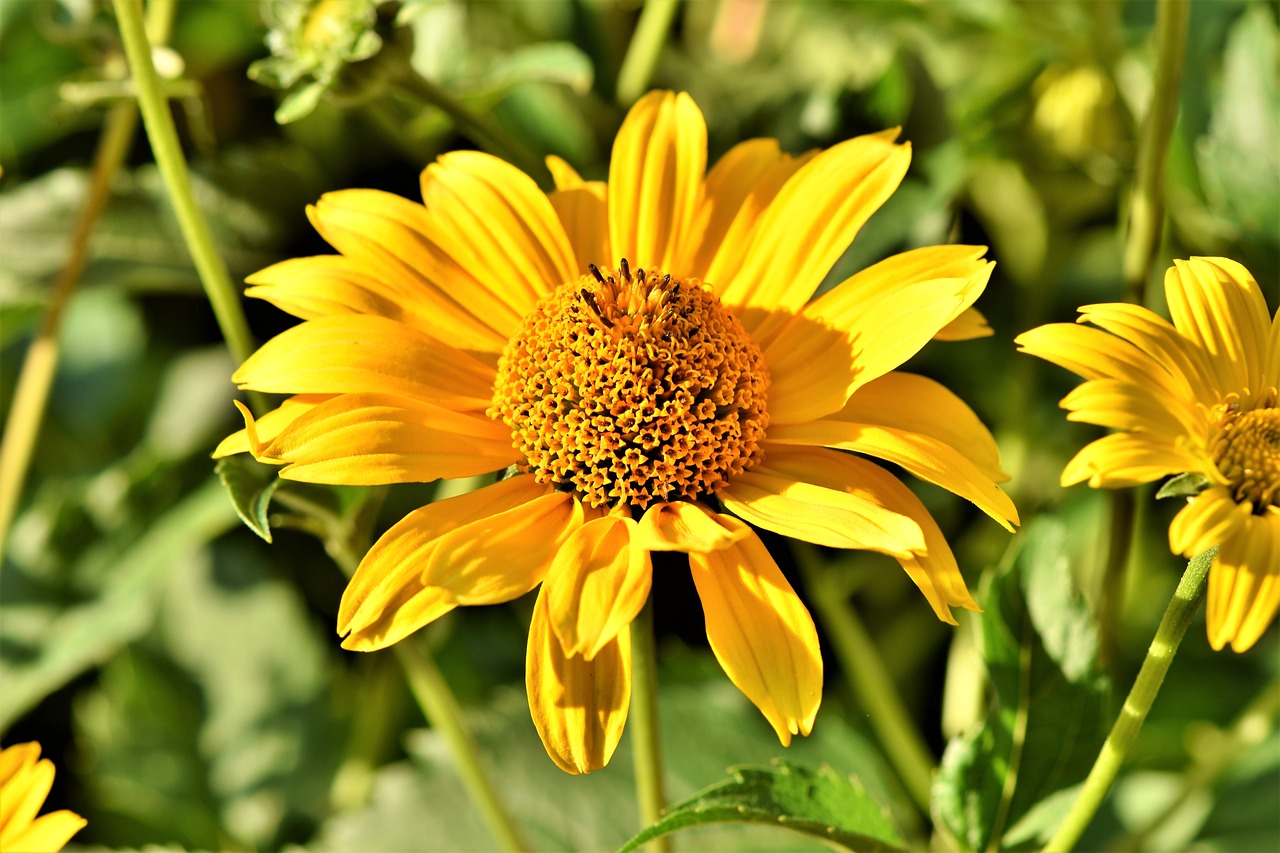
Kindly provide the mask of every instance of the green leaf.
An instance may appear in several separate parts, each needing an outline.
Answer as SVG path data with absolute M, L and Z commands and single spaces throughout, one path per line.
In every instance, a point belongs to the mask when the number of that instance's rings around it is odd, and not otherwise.
M 244 523 L 260 537 L 270 543 L 272 538 L 267 514 L 271 499 L 280 483 L 275 468 L 242 455 L 221 458 L 214 469 L 231 500 L 236 513 Z
M 817 836 L 855 850 L 884 850 L 901 848 L 902 841 L 883 809 L 859 784 L 825 766 L 815 771 L 788 762 L 776 761 L 773 767 L 739 767 L 730 769 L 733 780 L 716 785 L 681 803 L 671 806 L 659 823 L 646 829 L 626 843 L 618 853 L 626 853 L 653 839 L 684 828 L 712 823 L 747 822 L 770 824 Z
M 1187 497 L 1194 496 L 1208 486 L 1209 482 L 1205 475 L 1189 472 L 1171 478 L 1162 485 L 1155 496 L 1158 500 L 1171 497 Z
M 933 789 L 933 810 L 937 824 L 964 850 L 983 850 L 1003 844 L 1003 849 L 1025 849 L 1043 844 L 1047 836 L 1006 838 L 1004 834 L 1055 792 L 1081 782 L 1092 765 L 1111 723 L 1106 679 L 1096 666 L 1097 633 L 1086 605 L 1070 580 L 1071 539 L 1061 519 L 1043 515 L 1025 528 L 1013 558 L 985 578 L 978 599 L 985 612 L 979 622 L 979 648 L 994 694 L 994 705 L 977 729 L 954 739 L 947 745 Z

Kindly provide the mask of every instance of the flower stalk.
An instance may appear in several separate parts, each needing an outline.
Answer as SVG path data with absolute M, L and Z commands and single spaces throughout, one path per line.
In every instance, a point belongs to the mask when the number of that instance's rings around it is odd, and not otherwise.
M 195 199 L 189 171 L 152 57 L 152 46 L 144 25 L 141 0 L 114 0 L 121 35 L 148 139 L 187 246 L 220 329 L 234 358 L 244 362 L 256 347 L 249 332 L 237 289 L 233 286 L 225 263 L 218 253 L 209 227 Z M 266 411 L 265 402 L 258 394 L 250 393 L 250 407 L 259 412 Z
M 1152 706 L 1184 635 L 1205 593 L 1209 569 L 1216 556 L 1217 548 L 1213 548 L 1190 561 L 1163 616 L 1139 673 L 1118 717 L 1085 781 L 1079 796 L 1045 849 L 1046 853 L 1064 853 L 1074 848 L 1110 789 Z
M 645 827 L 655 825 L 661 819 L 665 801 L 658 705 L 658 686 L 652 604 L 649 600 L 631 625 L 633 697 L 630 712 L 630 722 L 632 737 L 637 798 L 641 820 Z M 663 836 L 649 842 L 650 853 L 663 853 L 671 849 L 667 837 Z
M 641 96 L 648 87 L 662 50 L 680 0 L 646 0 L 641 10 L 637 25 L 619 71 L 616 92 L 617 99 L 620 104 L 629 105 Z

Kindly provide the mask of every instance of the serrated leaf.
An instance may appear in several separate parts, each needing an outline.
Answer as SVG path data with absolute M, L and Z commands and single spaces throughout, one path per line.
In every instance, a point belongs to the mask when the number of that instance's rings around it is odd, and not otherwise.
M 1155 495 L 1156 499 L 1161 499 L 1173 497 L 1189 497 L 1197 494 L 1209 485 L 1209 481 L 1203 474 L 1188 472 L 1171 478 L 1162 485 Z
M 902 840 L 881 806 L 858 784 L 825 766 L 816 771 L 784 761 L 776 761 L 773 767 L 731 767 L 732 781 L 720 783 L 668 809 L 663 819 L 631 839 L 618 852 L 626 853 L 655 838 L 686 828 L 713 823 L 736 822 L 772 824 L 819 837 L 855 850 L 892 850 L 901 848 Z
M 220 459 L 214 469 L 232 502 L 233 507 L 243 523 L 270 544 L 272 538 L 267 514 L 271 499 L 281 482 L 274 468 L 242 455 Z

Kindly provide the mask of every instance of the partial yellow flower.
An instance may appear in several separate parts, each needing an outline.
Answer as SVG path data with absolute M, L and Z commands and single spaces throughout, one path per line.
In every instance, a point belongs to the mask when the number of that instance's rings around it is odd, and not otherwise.
M 390 645 L 457 606 L 505 602 L 541 586 L 529 635 L 526 682 L 533 718 L 552 758 L 567 772 L 586 772 L 606 764 L 621 736 L 630 697 L 630 625 L 649 597 L 653 551 L 687 552 L 706 616 L 710 645 L 729 677 L 762 711 L 784 744 L 811 729 L 821 698 L 822 662 L 811 616 L 748 523 L 816 544 L 879 551 L 898 559 L 941 619 L 954 623 L 951 607 L 976 608 L 938 526 L 908 488 L 865 456 L 882 459 L 963 496 L 1011 530 L 1017 512 L 1003 491 L 996 444 L 970 408 L 935 381 L 895 370 L 933 338 L 963 339 L 990 333 L 973 305 L 992 272 L 982 247 L 950 246 L 910 251 L 864 270 L 811 302 L 810 297 L 868 217 L 890 196 L 906 172 L 911 151 L 890 132 L 851 139 L 823 152 L 791 157 L 770 139 L 742 142 L 706 172 L 706 127 L 688 95 L 657 92 L 639 100 L 617 134 L 607 183 L 585 181 L 560 159 L 549 161 L 557 189 L 546 195 L 518 169 L 480 152 L 447 153 L 422 173 L 423 205 L 373 190 L 329 193 L 308 214 L 339 255 L 289 260 L 252 276 L 250 292 L 307 321 L 267 343 L 234 375 L 241 388 L 294 396 L 222 443 L 217 455 L 249 451 L 290 479 L 339 484 L 380 484 L 478 475 L 514 467 L 514 474 L 477 491 L 417 509 L 391 528 L 366 555 L 343 597 L 338 627 L 347 649 L 372 650 Z
M 40 745 L 34 741 L 4 748 L 0 753 L 0 850 L 30 853 L 52 853 L 61 849 L 87 823 L 83 818 L 67 810 L 61 810 L 36 817 L 51 788 L 55 774 L 54 764 L 48 759 L 40 759 Z
M 1246 651 L 1262 636 L 1280 608 L 1280 412 L 1276 392 L 1280 381 L 1280 315 L 1270 315 L 1258 284 L 1242 265 L 1224 258 L 1196 258 L 1175 262 L 1164 282 L 1172 323 L 1144 308 L 1129 304 L 1085 305 L 1079 319 L 1096 327 L 1057 323 L 1036 328 L 1016 338 L 1022 350 L 1064 367 L 1088 379 L 1061 402 L 1069 418 L 1119 430 L 1086 446 L 1069 462 L 1061 476 L 1063 487 L 1087 480 L 1092 487 L 1126 487 L 1185 472 L 1203 476 L 1208 484 L 1176 515 L 1169 530 L 1171 551 L 1189 558 L 1219 545 L 1208 583 L 1208 639 L 1216 651 L 1229 642 L 1236 652 Z

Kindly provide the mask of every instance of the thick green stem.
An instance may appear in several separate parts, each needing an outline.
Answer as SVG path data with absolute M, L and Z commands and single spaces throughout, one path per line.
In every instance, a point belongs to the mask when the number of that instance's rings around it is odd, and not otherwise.
M 1148 111 L 1142 123 L 1136 176 L 1130 198 L 1128 229 L 1123 258 L 1123 269 L 1127 300 L 1141 305 L 1145 297 L 1145 285 L 1159 244 L 1164 216 L 1163 197 L 1166 158 L 1177 113 L 1189 14 L 1189 0 L 1159 0 L 1155 25 L 1156 57 L 1154 88 Z
M 117 18 L 148 139 L 187 246 L 216 319 L 232 354 L 238 361 L 246 360 L 255 348 L 243 311 L 238 290 L 232 285 L 227 268 L 217 251 L 210 229 L 195 199 L 189 171 L 161 85 L 152 60 L 151 46 L 143 21 L 141 0 L 114 0 Z M 251 393 L 250 405 L 259 413 L 266 410 L 264 399 Z
M 1110 669 L 1116 657 L 1116 639 L 1124 595 L 1124 585 L 1133 537 L 1136 506 L 1136 497 L 1133 489 L 1117 489 L 1108 494 L 1110 511 L 1107 554 L 1102 577 L 1098 611 L 1099 633 L 1099 664 L 1106 669 Z
M 393 648 L 403 668 L 412 694 L 430 724 L 448 743 L 459 774 L 470 797 L 481 813 L 495 839 L 506 851 L 523 851 L 529 849 L 499 798 L 482 763 L 476 746 L 462 720 L 462 712 L 448 684 L 425 643 L 409 639 L 396 644 Z
M 661 819 L 665 804 L 658 695 L 658 683 L 652 607 L 650 600 L 631 624 L 632 654 L 632 698 L 628 728 L 632 739 L 637 798 L 642 824 L 652 826 Z M 669 839 L 664 836 L 651 841 L 647 848 L 654 853 L 663 853 L 670 850 Z
M 438 85 L 415 73 L 408 73 L 399 80 L 399 89 L 414 99 L 441 110 L 452 120 L 457 128 L 491 153 L 503 158 L 520 168 L 543 186 L 550 186 L 550 175 L 545 164 L 489 117 L 472 111 Z
M 1114 781 L 1153 704 L 1179 645 L 1205 592 L 1207 575 L 1218 549 L 1215 548 L 1191 560 L 1163 616 L 1139 673 L 1119 715 L 1070 811 L 1045 849 L 1046 853 L 1065 853 L 1073 848 L 1091 821 Z
M 629 105 L 639 98 L 649 85 L 679 4 L 679 0 L 646 0 L 643 7 L 634 33 L 619 71 L 616 93 L 619 104 Z
M 929 813 L 932 781 L 935 768 L 932 755 L 908 711 L 869 634 L 830 574 L 798 553 L 818 617 L 831 640 L 838 660 L 849 678 L 858 702 L 864 709 L 886 755 L 912 799 L 925 814 Z

